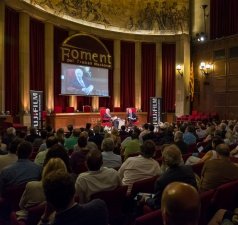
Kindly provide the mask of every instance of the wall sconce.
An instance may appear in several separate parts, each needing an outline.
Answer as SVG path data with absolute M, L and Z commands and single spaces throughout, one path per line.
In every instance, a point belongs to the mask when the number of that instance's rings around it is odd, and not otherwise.
M 179 63 L 176 67 L 176 69 L 178 73 L 178 75 L 179 73 L 182 78 L 183 74 L 183 71 L 181 63 L 180 65 Z
M 200 63 L 200 67 L 199 67 L 202 74 L 203 75 L 206 77 L 208 76 L 212 67 L 212 65 L 208 63 L 202 62 Z

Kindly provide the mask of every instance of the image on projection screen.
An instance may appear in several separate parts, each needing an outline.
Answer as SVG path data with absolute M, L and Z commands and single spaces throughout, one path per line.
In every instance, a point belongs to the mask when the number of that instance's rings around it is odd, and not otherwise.
M 62 63 L 61 66 L 61 94 L 64 95 L 71 95 L 94 96 L 105 96 L 103 97 L 109 96 L 108 85 L 108 69 L 92 67 L 72 64 L 68 64 Z

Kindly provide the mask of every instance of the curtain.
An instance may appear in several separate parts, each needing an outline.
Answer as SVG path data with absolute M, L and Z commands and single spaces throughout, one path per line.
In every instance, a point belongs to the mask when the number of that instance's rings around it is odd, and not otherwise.
M 19 16 L 18 12 L 15 11 L 7 7 L 5 9 L 5 34 L 4 36 L 5 40 L 4 44 L 5 52 L 5 109 L 6 111 L 10 111 L 11 115 L 14 116 L 19 112 L 20 99 L 19 97 L 20 93 L 19 86 Z
M 175 112 L 175 65 L 176 45 L 174 44 L 167 44 L 163 43 L 162 46 L 162 112 Z
M 54 27 L 54 105 L 57 106 L 62 106 L 63 110 L 67 106 L 69 101 L 69 97 L 67 96 L 60 95 L 61 91 L 61 81 L 60 77 L 61 73 L 61 69 L 60 52 L 60 47 L 62 43 L 68 36 L 68 31 L 60 28 L 58 27 Z
M 45 73 L 44 68 L 45 70 L 45 66 L 44 59 L 45 61 L 44 40 L 44 23 L 41 22 L 31 18 L 30 21 L 30 90 L 34 90 L 43 91 L 45 90 L 44 86 L 45 82 L 44 76 L 45 78 Z M 45 103 L 42 104 L 45 105 Z
M 99 97 L 99 107 L 108 107 L 112 109 L 110 110 L 113 110 L 114 102 L 113 83 L 113 69 L 110 69 L 108 72 L 108 80 L 109 96 L 111 97 Z M 114 45 L 113 40 L 103 39 L 101 39 L 102 43 L 105 45 L 112 57 L 113 59 L 113 55 Z
M 121 41 L 121 62 L 120 87 L 120 93 L 121 111 L 125 111 L 127 107 L 134 107 L 135 105 L 135 44 L 136 43 L 132 42 Z
M 141 85 L 142 83 L 141 91 L 141 107 L 142 111 L 148 112 L 148 118 L 149 120 L 150 102 L 150 97 L 154 97 L 155 96 L 156 74 L 156 45 L 153 43 L 142 43 L 141 50 L 142 57 L 141 60 Z
M 213 39 L 220 38 L 226 36 L 232 35 L 238 33 L 238 23 L 237 25 L 238 17 L 238 1 L 236 0 L 211 0 L 210 3 L 210 32 L 210 38 Z

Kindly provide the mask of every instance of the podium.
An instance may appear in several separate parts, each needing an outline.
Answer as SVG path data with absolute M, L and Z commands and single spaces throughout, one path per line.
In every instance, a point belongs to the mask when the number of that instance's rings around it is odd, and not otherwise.
M 162 119 L 161 111 L 162 109 L 162 98 L 158 97 L 150 97 L 150 123 L 154 125 L 159 125 Z

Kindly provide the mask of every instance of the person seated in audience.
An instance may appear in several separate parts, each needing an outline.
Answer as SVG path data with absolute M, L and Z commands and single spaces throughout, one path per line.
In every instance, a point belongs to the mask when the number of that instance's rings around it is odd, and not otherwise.
M 149 124 L 147 123 L 146 122 L 143 126 L 143 130 L 141 132 L 139 136 L 139 139 L 142 144 L 143 141 L 143 136 L 149 133 L 150 133 L 149 128 Z
M 193 165 L 199 163 L 203 163 L 209 160 L 217 159 L 218 157 L 216 150 L 215 150 L 217 145 L 224 143 L 223 139 L 221 137 L 217 136 L 215 136 L 212 140 L 212 150 L 210 150 L 201 158 L 200 158 L 196 156 L 190 156 L 187 160 L 185 164 L 188 165 Z
M 79 137 L 81 132 L 79 128 L 75 128 L 73 131 L 72 135 L 68 138 L 65 139 L 64 146 L 67 151 L 71 150 L 73 151 L 75 145 L 77 144 L 78 140 Z
M 134 121 L 135 123 L 138 119 L 136 113 L 135 115 L 135 111 L 134 113 L 131 108 L 128 108 L 127 111 L 127 117 L 128 125 L 131 126 L 132 126 Z
M 199 140 L 201 140 L 205 138 L 207 134 L 206 129 L 206 128 L 205 124 L 204 124 L 200 122 L 201 123 L 197 123 L 196 130 L 197 131 L 195 131 L 197 135 Z
M 183 139 L 185 143 L 189 145 L 194 144 L 196 143 L 197 139 L 193 132 L 194 132 L 194 127 L 193 125 L 189 125 L 189 127 L 188 125 L 183 135 Z
M 129 158 L 123 163 L 118 172 L 123 184 L 124 185 L 128 185 L 128 193 L 130 193 L 133 183 L 137 181 L 149 178 L 155 176 L 160 175 L 161 172 L 159 163 L 152 158 L 154 154 L 155 150 L 155 143 L 151 140 L 147 140 L 142 144 L 140 152 L 141 152 L 141 155 Z
M 113 152 L 119 155 L 120 155 L 121 139 L 120 134 L 119 136 L 119 132 L 117 128 L 113 127 L 111 131 L 111 138 L 113 139 L 114 145 L 114 150 Z
M 225 183 L 229 182 L 233 180 L 238 179 L 238 168 L 235 164 L 230 161 L 229 156 L 229 146 L 225 144 L 219 144 L 216 148 L 216 150 L 218 158 L 213 160 L 210 160 L 206 162 L 205 163 L 202 170 L 201 179 L 201 184 L 200 189 L 201 191 L 205 191 L 216 188 L 217 187 Z
M 101 149 L 101 145 L 103 138 L 103 137 L 100 133 L 100 127 L 101 126 L 98 125 L 94 126 L 93 131 L 94 131 L 94 135 L 90 137 L 89 137 L 88 141 L 93 142 L 98 146 L 98 149 Z
M 17 152 L 17 148 L 19 144 L 23 142 L 24 140 L 19 138 L 15 138 L 11 143 L 8 150 L 8 154 L 2 155 L 0 157 L 0 172 L 3 171 L 1 170 L 7 166 L 11 165 L 16 162 L 18 158 L 16 152 Z
M 238 144 L 235 148 L 230 151 L 230 157 L 233 157 L 238 158 Z
M 35 139 L 39 139 L 40 137 L 37 133 L 37 131 L 35 127 L 31 127 L 29 131 L 30 133 L 30 134 L 26 136 L 25 140 L 32 143 L 33 144 L 35 140 Z
M 29 158 L 32 152 L 32 144 L 29 142 L 24 141 L 19 144 L 17 148 L 17 152 L 18 160 L 14 163 L 4 168 L 3 169 L 0 174 L 0 194 L 4 192 L 5 188 L 6 188 L 11 185 L 17 185 L 26 182 L 34 180 L 39 180 L 41 175 L 42 169 L 42 167 L 29 160 Z
M 145 134 L 142 139 L 144 140 L 142 141 L 150 140 L 154 140 L 152 141 L 156 142 L 158 137 L 157 136 L 155 132 L 154 131 L 154 125 L 153 124 L 149 124 L 149 133 Z
M 120 167 L 122 163 L 121 156 L 114 153 L 114 142 L 112 138 L 105 138 L 102 143 L 101 149 L 103 152 L 102 151 L 103 163 L 102 167 L 114 168 L 118 168 Z
M 131 135 L 131 140 L 129 140 L 124 144 L 122 145 L 121 152 L 122 157 L 123 155 L 124 161 L 131 155 L 138 154 L 140 154 L 141 146 L 141 142 L 140 144 L 139 137 L 140 131 L 137 127 L 137 129 L 134 129 L 133 133 Z
M 41 217 L 40 225 L 46 225 L 50 224 L 55 225 L 80 225 L 78 224 L 87 225 L 108 225 L 108 213 L 107 208 L 105 202 L 99 199 L 93 200 L 86 204 L 79 204 L 75 203 L 74 199 L 75 191 L 74 181 L 70 175 L 66 172 L 62 172 L 58 170 L 59 171 L 54 172 L 54 171 L 45 177 L 43 181 L 43 187 L 47 203 L 46 208 L 44 213 Z M 52 222 L 50 222 L 50 216 L 54 211 L 56 212 L 55 216 Z
M 224 209 L 219 209 L 212 218 L 208 224 L 209 225 L 237 225 L 238 223 L 238 210 L 236 209 L 233 211 L 228 210 Z
M 93 136 L 93 130 L 91 129 L 91 125 L 93 124 L 90 123 L 86 123 L 85 131 L 87 132 L 89 137 Z
M 58 143 L 58 139 L 54 136 L 49 136 L 51 137 L 48 137 L 46 141 L 46 145 L 47 149 L 43 151 L 38 152 L 34 160 L 34 162 L 38 165 L 43 166 L 46 155 L 49 149 L 53 146 Z
M 162 195 L 161 208 L 162 216 L 164 225 L 198 225 L 199 220 L 200 216 L 201 204 L 200 197 L 197 190 L 192 186 L 186 183 L 178 182 L 173 182 L 166 186 L 164 190 Z
M 56 131 L 55 136 L 57 138 L 58 142 L 59 143 L 63 145 L 64 145 L 65 139 L 64 129 L 62 128 L 60 128 Z
M 16 129 L 13 127 L 9 127 L 8 129 L 7 127 L 6 133 L 3 137 L 2 139 L 2 143 L 7 145 L 7 150 L 10 146 L 10 143 L 15 139 L 16 135 Z
M 180 131 L 176 131 L 174 137 L 174 144 L 178 147 L 182 154 L 184 154 L 188 153 L 188 146 L 183 140 L 183 133 Z
M 150 207 L 154 209 L 158 209 L 161 205 L 161 201 L 162 193 L 166 186 L 171 183 L 175 181 L 183 182 L 191 185 L 197 189 L 197 185 L 194 173 L 193 172 L 191 167 L 189 166 L 182 165 L 181 160 L 182 162 L 182 155 L 180 151 L 176 145 L 172 144 L 165 147 L 162 153 L 162 159 L 164 164 L 168 167 L 166 171 L 156 180 L 155 187 L 155 195 L 153 198 L 149 198 L 146 200 L 146 204 Z
M 22 195 L 20 200 L 19 205 L 20 210 L 16 212 L 17 218 L 18 220 L 22 219 L 26 220 L 28 215 L 28 208 L 38 205 L 44 202 L 45 201 L 45 197 L 42 185 L 42 180 L 49 174 L 53 171 L 61 170 L 62 171 L 67 172 L 67 169 L 65 163 L 59 158 L 53 158 L 48 161 L 48 162 L 43 169 L 42 176 L 40 181 L 31 181 L 27 183 L 24 191 Z
M 90 150 L 87 157 L 87 164 L 89 171 L 87 172 L 81 173 L 77 178 L 75 185 L 76 190 L 76 194 L 79 198 L 79 203 L 84 203 L 89 202 L 92 194 L 103 191 L 112 190 L 116 188 L 121 185 L 121 181 L 117 171 L 111 168 L 102 167 L 103 162 L 102 158 L 102 154 L 101 151 L 97 150 Z
M 74 129 L 72 124 L 68 124 L 67 127 L 68 132 L 65 133 L 65 138 L 67 138 L 71 137 L 72 134 Z

